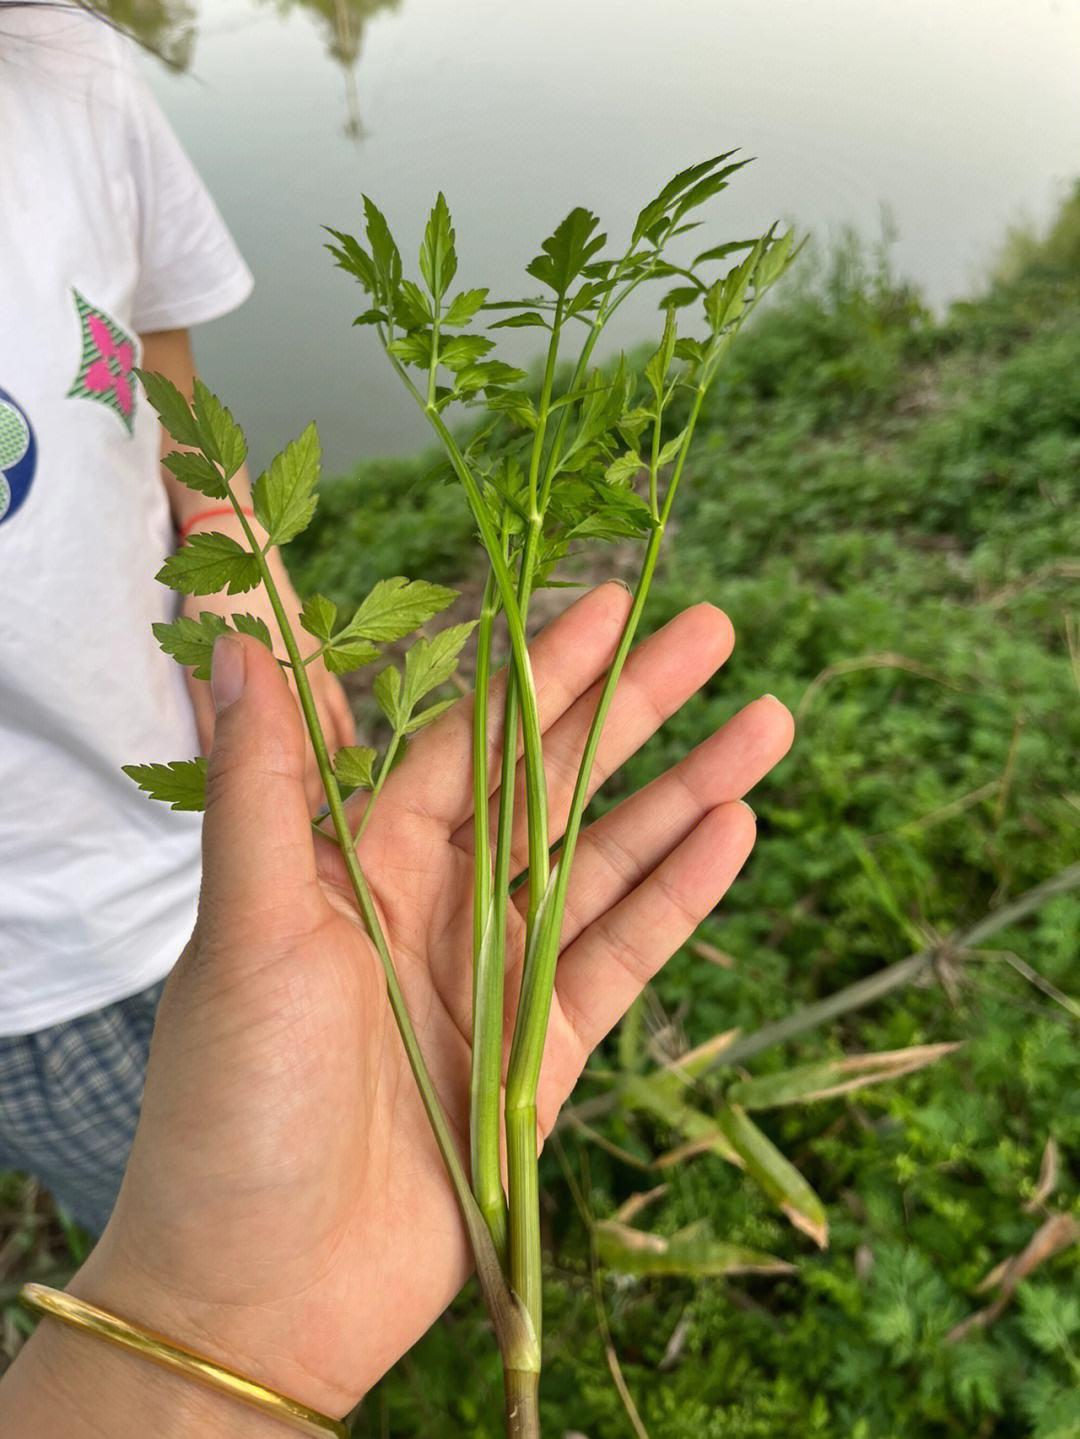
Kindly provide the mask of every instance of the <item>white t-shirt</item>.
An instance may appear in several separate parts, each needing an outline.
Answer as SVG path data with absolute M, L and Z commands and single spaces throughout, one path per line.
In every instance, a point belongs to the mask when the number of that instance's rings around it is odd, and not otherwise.
M 183 671 L 157 647 L 149 626 L 175 614 L 175 597 L 153 578 L 175 541 L 159 468 L 159 424 L 129 370 L 138 362 L 138 333 L 193 326 L 237 307 L 250 291 L 251 277 L 217 210 L 134 67 L 130 43 L 92 16 L 34 5 L 0 12 L 0 1035 L 34 1032 L 132 995 L 166 975 L 192 931 L 199 879 L 200 820 L 148 800 L 121 771 L 121 764 L 191 757 L 198 747 Z

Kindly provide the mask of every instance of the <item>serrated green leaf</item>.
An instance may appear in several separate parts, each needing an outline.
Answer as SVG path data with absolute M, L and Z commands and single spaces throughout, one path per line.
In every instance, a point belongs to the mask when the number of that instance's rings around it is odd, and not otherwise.
M 694 258 L 693 267 L 701 263 L 718 260 L 743 250 L 751 249 L 757 242 L 756 237 L 748 240 L 740 240 L 723 243 L 702 252 Z
M 539 420 L 536 409 L 528 395 L 520 391 L 508 390 L 495 392 L 487 400 L 487 409 L 500 413 L 504 413 L 516 423 L 524 428 L 536 430 Z
M 605 281 L 593 281 L 583 284 L 569 302 L 566 308 L 566 317 L 571 318 L 596 308 L 602 299 L 614 286 L 615 282 L 613 278 Z
M 199 378 L 194 380 L 194 397 L 193 410 L 201 438 L 201 447 L 207 457 L 222 466 L 226 479 L 232 478 L 244 463 L 247 455 L 246 438 L 230 412 Z
M 327 226 L 325 230 L 337 240 L 337 245 L 327 243 L 325 247 L 332 255 L 337 266 L 356 278 L 365 290 L 374 297 L 379 289 L 378 276 L 373 258 L 363 247 L 355 237 Z
M 402 280 L 400 288 L 397 307 L 397 318 L 406 329 L 415 329 L 432 325 L 433 313 L 431 302 L 418 285 L 409 280 Z
M 212 461 L 200 453 L 188 450 L 177 450 L 164 456 L 162 463 L 178 480 L 189 488 L 211 498 L 227 499 L 227 490 L 220 471 Z
M 246 612 L 232 614 L 233 626 L 238 633 L 250 636 L 256 639 L 273 653 L 273 639 L 267 623 L 261 618 Z
M 625 356 L 621 356 L 615 375 L 609 380 L 600 370 L 592 371 L 582 396 L 581 410 L 575 434 L 561 458 L 562 467 L 566 468 L 574 455 L 601 438 L 620 421 L 624 413 L 628 390 L 628 378 Z
M 367 640 L 357 637 L 347 637 L 342 639 L 337 639 L 324 650 L 322 658 L 327 669 L 333 674 L 344 674 L 369 664 L 380 658 L 381 652 L 378 647 Z
M 605 479 L 609 485 L 621 486 L 631 484 L 643 467 L 644 463 L 640 455 L 632 451 L 627 451 L 610 464 L 605 471 Z
M 376 749 L 366 746 L 348 746 L 338 749 L 334 757 L 333 764 L 334 775 L 340 784 L 352 790 L 359 789 L 371 789 L 374 783 L 374 770 L 377 754 Z
M 620 417 L 617 426 L 618 432 L 629 446 L 636 448 L 646 427 L 654 418 L 654 410 L 641 407 L 636 407 Z
M 439 354 L 439 363 L 452 371 L 460 371 L 477 364 L 494 346 L 494 342 L 485 336 L 472 334 L 453 337 L 442 344 Z
M 653 392 L 659 407 L 661 403 L 666 385 L 666 379 L 674 356 L 677 339 L 677 332 L 674 308 L 667 308 L 664 333 L 657 351 L 651 356 L 645 367 L 645 378 Z
M 160 622 L 152 625 L 152 630 L 162 650 L 183 665 L 192 668 L 195 679 L 209 680 L 211 676 L 211 661 L 214 644 L 220 635 L 233 632 L 250 635 L 256 638 L 272 651 L 273 644 L 269 628 L 261 618 L 245 613 L 233 614 L 231 625 L 220 615 L 205 610 L 195 619 L 183 616 L 169 623 Z
M 444 195 L 440 191 L 429 217 L 419 255 L 419 265 L 421 273 L 435 301 L 441 301 L 457 270 L 457 260 L 455 248 L 455 237 L 450 214 Z
M 609 487 L 605 488 L 602 501 L 590 507 L 590 511 L 572 525 L 571 534 L 574 539 L 589 537 L 606 540 L 630 538 L 647 533 L 653 525 L 651 513 L 645 501 L 632 490 Z
M 379 673 L 375 680 L 373 688 L 377 703 L 395 731 L 403 730 L 408 715 L 403 712 L 401 700 L 402 690 L 402 678 L 399 670 L 391 665 Z
M 705 295 L 705 314 L 714 335 L 738 321 L 744 308 L 748 289 L 761 256 L 765 242 L 765 238 L 759 240 L 748 256 L 737 266 L 710 286 Z
M 505 386 L 515 384 L 528 377 L 525 372 L 500 361 L 485 361 L 468 367 L 456 374 L 456 386 L 458 391 L 466 393 L 491 386 Z
M 369 309 L 356 316 L 352 323 L 353 327 L 388 323 L 389 317 L 384 311 L 377 309 Z
M 679 171 L 640 212 L 633 231 L 632 243 L 636 243 L 666 217 L 668 211 L 679 197 L 729 159 L 736 151 L 732 150 Z
M 396 339 L 387 346 L 388 352 L 401 360 L 403 364 L 418 366 L 426 369 L 431 365 L 433 338 L 431 330 L 421 329 Z
M 207 762 L 204 756 L 192 760 L 150 764 L 122 766 L 123 771 L 145 792 L 153 799 L 169 804 L 173 810 L 189 812 L 203 811 L 206 806 L 206 784 Z
M 690 338 L 681 338 L 676 342 L 675 353 L 676 357 L 692 365 L 700 365 L 704 358 L 704 349 L 700 342 Z
M 266 530 L 272 544 L 283 545 L 304 530 L 310 522 L 317 504 L 315 488 L 319 475 L 321 452 L 316 428 L 313 422 L 275 458 L 253 486 L 253 504 L 257 518 Z
M 421 638 L 406 652 L 403 691 L 403 706 L 409 714 L 426 695 L 450 678 L 457 668 L 458 656 L 475 627 L 475 622 L 446 627 L 431 639 Z
M 543 253 L 532 260 L 526 268 L 528 273 L 561 296 L 565 296 L 573 283 L 606 242 L 606 235 L 597 233 L 599 222 L 598 217 L 582 207 L 577 207 L 569 213 L 552 234 L 542 244 Z
M 751 162 L 752 156 L 728 165 L 720 170 L 701 179 L 680 197 L 670 213 L 673 226 L 685 215 L 728 187 L 729 177 Z
M 776 282 L 790 265 L 798 252 L 794 245 L 794 231 L 790 229 L 781 236 L 772 240 L 764 249 L 754 274 L 755 291 L 762 292 Z
M 340 636 L 335 637 L 335 643 L 343 637 L 360 637 L 382 643 L 392 642 L 404 637 L 445 609 L 457 598 L 457 591 L 422 580 L 410 581 L 401 575 L 378 582 L 357 609 Z
M 305 631 L 321 641 L 328 641 L 333 633 L 337 617 L 337 606 L 323 595 L 315 594 L 304 601 L 300 616 L 300 624 Z
M 467 324 L 482 307 L 490 290 L 486 288 L 476 288 L 459 293 L 450 303 L 441 320 L 443 327 L 452 327 Z
M 413 734 L 437 720 L 440 716 L 457 703 L 457 698 L 450 698 L 438 702 L 410 718 L 405 728 L 405 734 Z
M 678 286 L 665 293 L 659 303 L 659 308 L 663 310 L 681 309 L 693 304 L 701 297 L 702 291 L 694 286 Z
M 661 448 L 658 457 L 658 466 L 662 467 L 670 463 L 676 458 L 683 443 L 686 433 L 684 429 L 665 443 Z
M 184 594 L 203 595 L 225 590 L 232 595 L 252 589 L 259 584 L 261 576 L 257 559 L 234 539 L 218 532 L 198 532 L 191 535 L 180 549 L 168 558 L 157 574 L 158 581 Z
M 229 627 L 224 617 L 208 612 L 202 612 L 197 619 L 182 616 L 171 622 L 160 622 L 152 625 L 152 631 L 162 650 L 182 665 L 192 667 L 196 679 L 209 680 L 213 646 L 217 638 L 228 631 Z
M 536 311 L 528 311 L 523 313 L 514 315 L 495 322 L 488 327 L 489 329 L 504 328 L 514 328 L 537 327 L 550 328 L 548 321 Z
M 363 201 L 366 234 L 371 250 L 372 263 L 376 279 L 375 294 L 386 309 L 394 310 L 402 278 L 401 257 L 385 217 L 372 200 L 365 195 Z
M 151 405 L 157 413 L 164 428 L 178 443 L 198 448 L 201 444 L 201 435 L 188 401 L 172 381 L 158 373 L 135 369 Z

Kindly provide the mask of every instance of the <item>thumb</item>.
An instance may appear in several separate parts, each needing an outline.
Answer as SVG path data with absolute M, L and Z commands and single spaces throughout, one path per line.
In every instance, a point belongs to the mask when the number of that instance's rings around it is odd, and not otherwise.
M 305 784 L 305 733 L 299 708 L 273 655 L 255 638 L 227 635 L 218 638 L 213 649 L 211 685 L 216 715 L 213 742 L 208 762 L 207 801 L 203 832 L 203 875 L 199 917 L 214 927 L 237 925 L 245 933 L 268 914 L 287 915 L 291 924 L 303 925 L 320 900 Z

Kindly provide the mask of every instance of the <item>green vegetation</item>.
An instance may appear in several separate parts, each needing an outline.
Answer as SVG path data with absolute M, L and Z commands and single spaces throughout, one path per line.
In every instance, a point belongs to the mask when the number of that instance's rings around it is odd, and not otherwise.
M 1080 192 L 1047 240 L 1013 239 L 1007 265 L 987 293 L 936 320 L 885 268 L 848 247 L 815 279 L 754 322 L 708 401 L 680 499 L 677 572 L 661 563 L 646 619 L 656 626 L 691 599 L 715 598 L 733 617 L 740 645 L 709 693 L 690 704 L 603 795 L 609 804 L 760 692 L 775 691 L 800 717 L 794 753 L 754 797 L 762 834 L 749 868 L 716 917 L 670 966 L 597 1060 L 578 1097 L 607 1111 L 563 1129 L 542 1162 L 548 1354 L 542 1417 L 548 1434 L 719 1439 L 936 1439 L 952 1436 L 1080 1437 L 1079 1231 L 1076 980 L 1080 895 L 1074 885 L 969 953 L 944 941 L 1074 862 L 1080 850 L 1080 644 L 1075 583 L 1080 574 Z M 713 1150 L 653 1168 L 686 1134 L 613 1094 L 636 1075 L 737 1025 L 745 1035 L 928 945 L 938 952 L 918 983 L 746 1061 L 754 1077 L 849 1054 L 958 1041 L 962 1047 L 906 1079 L 754 1116 L 825 1201 L 831 1245 L 823 1252 L 784 1221 L 761 1190 Z M 474 538 L 459 492 L 436 481 L 431 460 L 370 463 L 324 489 L 317 519 L 289 550 L 300 588 L 347 601 L 401 570 L 450 583 L 470 580 Z M 501 1380 L 478 1299 L 467 1295 L 360 1408 L 357 1435 L 494 1436 Z M 63 1233 L 29 1205 L 5 1250 L 6 1282 L 62 1264 Z M 611 1221 L 631 1197 L 667 1185 L 630 1224 L 667 1239 L 668 1276 L 619 1243 Z M 782 1256 L 798 1272 L 704 1278 L 716 1241 Z M 708 1114 L 728 1098 L 732 1077 L 703 1079 L 694 1100 Z M 12 1179 L 2 1193 L 14 1214 L 27 1192 Z M 1027 1260 L 1002 1281 L 999 1265 L 1023 1253 Z M 987 1321 L 948 1337 L 980 1310 Z

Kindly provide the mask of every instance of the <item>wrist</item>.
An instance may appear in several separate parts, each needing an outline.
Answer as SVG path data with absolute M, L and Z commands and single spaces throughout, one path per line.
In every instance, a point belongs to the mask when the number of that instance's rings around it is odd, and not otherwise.
M 178 543 L 182 544 L 194 534 L 212 532 L 226 533 L 247 540 L 243 522 L 230 503 L 223 501 L 194 508 L 185 515 L 178 516 L 175 521 Z M 261 545 L 266 542 L 266 534 L 258 521 L 250 504 L 241 504 L 241 512 Z
M 231 1299 L 207 1299 L 157 1278 L 151 1266 L 135 1266 L 111 1252 L 108 1234 L 67 1287 L 68 1293 L 281 1395 L 335 1418 L 354 1406 L 358 1395 L 347 1393 L 310 1372 L 298 1359 L 302 1336 L 296 1318 L 268 1304 L 250 1305 Z M 286 1433 L 279 1422 L 183 1374 L 164 1371 L 143 1356 L 120 1351 L 105 1341 L 71 1330 L 71 1337 L 91 1348 L 90 1361 L 101 1348 L 134 1366 L 139 1386 L 151 1384 L 151 1376 L 139 1376 L 139 1369 L 150 1369 L 156 1393 L 184 1391 L 183 1412 L 224 1413 L 238 1439 Z M 173 1430 L 162 1430 L 162 1439 L 172 1439 Z M 177 1428 L 177 1436 L 190 1432 Z
M 275 1420 L 182 1375 L 168 1373 L 142 1357 L 122 1350 L 46 1316 L 22 1351 L 0 1389 L 0 1437 L 14 1439 L 33 1433 L 35 1439 L 143 1439 L 149 1433 L 160 1439 L 284 1439 L 285 1432 Z

